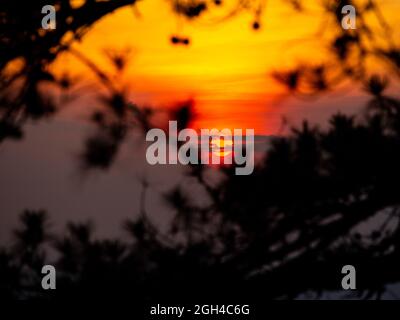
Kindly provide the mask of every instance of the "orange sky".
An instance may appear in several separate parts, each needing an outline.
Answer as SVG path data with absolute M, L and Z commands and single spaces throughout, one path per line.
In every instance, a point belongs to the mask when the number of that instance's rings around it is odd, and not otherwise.
M 107 48 L 123 49 L 128 47 L 133 49 L 132 61 L 122 82 L 129 84 L 130 97 L 136 102 L 162 106 L 172 102 L 192 98 L 196 100 L 196 106 L 199 117 L 196 126 L 203 128 L 254 128 L 257 133 L 274 133 L 279 126 L 280 118 L 279 101 L 283 91 L 267 74 L 276 69 L 283 69 L 303 60 L 317 62 L 326 56 L 326 52 L 315 37 L 319 26 L 325 26 L 329 23 L 321 20 L 319 7 L 307 4 L 308 12 L 299 14 L 279 0 L 269 1 L 261 22 L 262 27 L 258 32 L 251 29 L 253 17 L 247 12 L 222 23 L 210 23 L 210 17 L 191 23 L 184 22 L 172 14 L 170 4 L 164 0 L 142 0 L 136 6 L 134 11 L 131 6 L 121 9 L 101 20 L 94 27 L 75 47 L 103 68 L 107 68 L 103 51 Z M 70 70 L 90 77 L 86 67 L 65 53 L 56 63 L 56 70 Z M 172 34 L 190 36 L 191 46 L 172 46 L 169 40 Z M 380 1 L 387 12 L 400 12 L 400 1 Z M 222 9 L 215 8 L 215 13 Z

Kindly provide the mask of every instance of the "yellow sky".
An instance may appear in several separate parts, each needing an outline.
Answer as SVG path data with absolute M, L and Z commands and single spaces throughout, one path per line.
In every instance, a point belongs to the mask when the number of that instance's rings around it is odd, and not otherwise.
M 129 47 L 133 49 L 132 61 L 124 79 L 119 80 L 129 84 L 129 91 L 134 101 L 156 105 L 163 105 L 176 101 L 194 98 L 200 116 L 197 125 L 201 127 L 221 127 L 254 128 L 259 132 L 265 133 L 276 130 L 278 120 L 268 121 L 268 115 L 274 113 L 282 89 L 267 76 L 272 70 L 285 68 L 305 60 L 317 62 L 327 56 L 315 36 L 320 27 L 325 27 L 329 22 L 322 21 L 318 7 L 307 4 L 308 12 L 299 14 L 281 0 L 269 1 L 261 20 L 262 29 L 255 31 L 250 27 L 254 17 L 246 12 L 222 23 L 211 23 L 210 18 L 190 23 L 180 20 L 172 14 L 170 4 L 164 0 L 142 0 L 135 7 L 135 11 L 130 7 L 123 8 L 99 21 L 76 47 L 98 65 L 106 68 L 103 50 L 107 48 L 121 49 Z M 64 55 L 57 63 L 57 70 L 71 70 L 89 75 L 86 67 L 68 55 Z M 171 35 L 190 36 L 191 46 L 172 46 L 169 40 Z M 393 13 L 400 8 L 400 1 L 381 1 L 387 8 L 391 7 Z M 216 8 L 213 12 L 217 15 L 220 9 Z

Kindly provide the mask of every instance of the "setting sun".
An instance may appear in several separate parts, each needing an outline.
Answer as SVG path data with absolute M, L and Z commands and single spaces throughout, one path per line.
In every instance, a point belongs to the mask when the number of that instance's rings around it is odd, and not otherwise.
M 223 137 L 213 137 L 210 144 L 211 146 L 211 150 L 214 154 L 219 156 L 223 158 L 231 154 L 232 153 L 233 145 L 233 141 L 231 138 Z

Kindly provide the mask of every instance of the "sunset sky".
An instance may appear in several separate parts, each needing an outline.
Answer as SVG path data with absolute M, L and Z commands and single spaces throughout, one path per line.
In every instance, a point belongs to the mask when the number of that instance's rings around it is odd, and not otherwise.
M 125 7 L 106 17 L 96 24 L 76 47 L 103 69 L 109 68 L 104 53 L 105 49 L 119 50 L 128 48 L 132 50 L 132 59 L 124 79 L 119 80 L 128 87 L 130 98 L 137 103 L 145 103 L 157 107 L 162 107 L 180 100 L 192 99 L 196 100 L 196 110 L 199 116 L 195 126 L 209 128 L 254 128 L 258 134 L 273 134 L 278 132 L 283 115 L 296 119 L 309 116 L 318 121 L 335 111 L 328 105 L 348 104 L 353 108 L 358 92 L 347 93 L 348 102 L 332 100 L 332 95 L 326 105 L 319 100 L 318 112 L 308 101 L 309 108 L 304 109 L 304 101 L 282 101 L 284 89 L 270 78 L 271 71 L 285 69 L 304 61 L 317 63 L 326 59 L 328 52 L 321 41 L 322 35 L 326 35 L 332 22 L 323 15 L 320 6 L 307 3 L 305 12 L 299 13 L 284 1 L 269 1 L 261 20 L 261 29 L 255 32 L 251 27 L 254 17 L 247 11 L 223 22 L 215 22 L 217 16 L 223 16 L 224 7 L 215 7 L 201 19 L 189 22 L 173 14 L 170 3 L 164 0 L 139 1 L 135 7 Z M 57 71 L 72 71 L 90 78 L 90 74 L 84 65 L 66 53 L 58 59 L 55 67 Z M 396 16 L 400 9 L 400 1 L 388 1 L 380 1 L 387 19 L 395 26 L 399 24 Z M 170 43 L 171 35 L 188 36 L 191 42 L 189 46 L 175 46 Z

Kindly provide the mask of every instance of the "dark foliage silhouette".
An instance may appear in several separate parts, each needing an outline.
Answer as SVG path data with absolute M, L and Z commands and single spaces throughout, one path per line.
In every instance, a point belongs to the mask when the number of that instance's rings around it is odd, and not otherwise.
M 1 259 L 2 288 L 12 288 L 14 292 L 2 291 L 9 295 L 26 296 L 28 288 L 37 288 L 29 294 L 37 297 L 46 296 L 39 288 L 38 272 L 45 259 L 43 245 L 47 243 L 55 248 L 60 257 L 53 261 L 59 273 L 59 283 L 56 294 L 62 296 L 105 295 L 112 290 L 113 294 L 124 295 L 135 287 L 143 298 L 156 299 L 165 296 L 183 299 L 206 293 L 210 295 L 256 296 L 261 288 L 264 298 L 292 298 L 305 291 L 322 292 L 329 289 L 340 289 L 337 275 L 341 265 L 351 263 L 359 268 L 362 287 L 358 292 L 368 297 L 382 294 L 386 284 L 399 281 L 399 207 L 400 194 L 395 186 L 400 176 L 399 164 L 400 159 L 399 100 L 385 98 L 381 90 L 377 90 L 363 119 L 338 114 L 331 117 L 329 129 L 323 130 L 313 128 L 306 122 L 287 137 L 276 138 L 264 162 L 252 176 L 235 176 L 228 167 L 225 171 L 226 178 L 219 185 L 210 187 L 204 178 L 207 168 L 195 168 L 186 179 L 196 177 L 209 195 L 209 203 L 203 206 L 193 205 L 182 187 L 166 195 L 166 203 L 177 211 L 168 232 L 162 234 L 148 217 L 146 210 L 146 194 L 152 188 L 144 181 L 139 220 L 124 222 L 124 228 L 132 240 L 124 243 L 119 240 L 93 240 L 91 224 L 69 224 L 64 236 L 50 236 L 46 223 L 46 215 L 42 212 L 25 212 L 21 217 L 21 226 L 15 232 L 16 246 L 8 250 L 3 248 Z M 366 230 L 359 227 L 359 223 L 379 214 L 384 216 L 382 224 L 372 225 Z M 375 86 L 380 80 L 373 78 L 369 86 Z M 20 282 L 29 278 L 28 284 Z
M 208 166 L 189 166 L 184 181 L 193 181 L 204 190 L 208 200 L 201 205 L 193 203 L 183 183 L 165 195 L 165 205 L 175 210 L 175 215 L 167 231 L 161 232 L 147 214 L 146 204 L 151 187 L 144 179 L 138 220 L 125 221 L 122 226 L 130 241 L 94 238 L 92 222 L 69 223 L 64 234 L 53 234 L 44 211 L 27 211 L 22 213 L 18 228 L 14 231 L 14 245 L 0 250 L 0 297 L 14 299 L 34 299 L 96 297 L 136 297 L 140 299 L 157 301 L 166 297 L 179 300 L 207 297 L 212 298 L 293 298 L 307 291 L 315 292 L 317 297 L 324 291 L 339 289 L 338 273 L 344 264 L 354 264 L 357 268 L 361 286 L 356 293 L 365 298 L 380 298 L 387 284 L 400 281 L 399 214 L 400 194 L 396 186 L 400 176 L 400 100 L 387 94 L 391 78 L 370 73 L 366 65 L 371 55 L 388 64 L 390 76 L 399 77 L 400 51 L 392 38 L 390 30 L 375 1 L 367 1 L 357 14 L 360 24 L 358 30 L 344 31 L 341 27 L 341 7 L 352 1 L 324 1 L 326 14 L 334 20 L 333 33 L 328 40 L 331 56 L 326 63 L 311 65 L 304 63 L 293 69 L 275 71 L 272 76 L 287 88 L 289 94 L 312 97 L 325 93 L 346 80 L 361 86 L 371 98 L 363 114 L 356 117 L 339 114 L 331 116 L 328 129 L 321 129 L 305 122 L 286 136 L 274 138 L 267 155 L 251 176 L 236 176 L 230 167 L 221 167 L 222 180 L 217 184 L 211 184 L 207 178 Z M 113 81 L 114 76 L 103 71 L 82 53 L 73 50 L 70 43 L 60 43 L 63 36 L 72 30 L 74 42 L 79 40 L 93 24 L 107 14 L 123 6 L 135 4 L 135 0 L 87 1 L 82 7 L 72 8 L 69 1 L 55 1 L 59 9 L 56 32 L 42 32 L 32 16 L 40 16 L 41 5 L 29 3 L 20 11 L 17 2 L 5 0 L 1 4 L 1 23 L 7 27 L 1 29 L 0 142 L 7 138 L 22 138 L 25 121 L 44 118 L 54 113 L 58 107 L 41 89 L 44 81 L 68 90 L 75 81 L 66 75 L 57 80 L 47 69 L 60 52 L 67 50 L 87 65 L 104 87 L 106 93 L 100 94 L 99 107 L 91 116 L 97 130 L 86 140 L 81 158 L 84 169 L 94 168 L 107 169 L 112 165 L 120 146 L 133 127 L 145 132 L 154 126 L 153 120 L 154 110 L 128 101 L 124 88 Z M 214 6 L 224 5 L 219 1 L 172 1 L 176 14 L 183 15 L 190 20 L 199 18 Z M 170 118 L 176 120 L 180 129 L 187 127 L 194 118 L 193 101 L 187 101 L 169 113 Z M 41 289 L 41 267 L 48 262 L 57 268 L 57 291 L 47 293 Z M 260 29 L 259 16 L 264 8 L 264 1 L 239 1 L 237 6 L 220 19 L 225 19 L 244 9 L 250 9 L 255 15 L 254 29 Z M 117 78 L 125 70 L 129 52 L 107 52 Z M 382 41 L 376 41 L 376 34 L 364 18 L 366 13 L 373 13 L 383 31 Z M 19 59 L 21 67 L 14 74 L 7 73 L 7 64 Z M 377 216 L 381 217 L 382 223 L 364 228 L 359 224 Z M 171 43 L 189 45 L 189 37 L 172 36 Z M 302 1 L 289 1 L 297 11 L 304 10 Z

